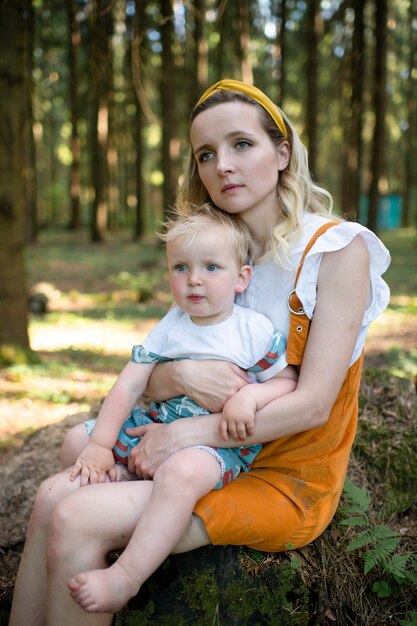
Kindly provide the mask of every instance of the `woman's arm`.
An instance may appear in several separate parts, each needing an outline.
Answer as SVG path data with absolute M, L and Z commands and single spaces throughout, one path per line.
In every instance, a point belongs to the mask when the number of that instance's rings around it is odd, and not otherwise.
M 293 391 L 296 387 L 298 376 L 295 369 L 291 366 L 287 366 L 284 371 L 272 378 L 260 384 L 256 384 L 246 385 L 227 401 L 223 408 L 220 424 L 220 432 L 225 442 L 229 442 L 229 438 L 237 440 L 244 444 L 248 436 L 255 434 L 255 417 L 257 412 L 269 403 L 282 396 Z
M 370 280 L 368 250 L 359 235 L 346 247 L 338 251 L 324 254 L 319 270 L 316 305 L 296 390 L 272 402 L 256 413 L 256 433 L 245 440 L 246 445 L 269 441 L 318 427 L 326 422 L 344 379 L 352 356 L 368 301 Z M 151 428 L 144 427 L 146 433 L 134 453 L 131 463 L 139 473 L 147 477 L 152 476 L 162 461 L 176 450 L 201 443 L 220 447 L 239 445 L 236 440 L 230 440 L 226 445 L 220 434 L 219 426 L 221 413 L 176 421 L 153 432 Z
M 146 393 L 154 401 L 163 401 L 181 395 L 186 395 L 190 397 L 199 405 L 212 412 L 221 411 L 226 401 L 245 385 L 252 382 L 246 372 L 233 363 L 217 360 L 198 361 L 185 359 L 183 360 L 158 364 L 153 371 L 149 381 Z

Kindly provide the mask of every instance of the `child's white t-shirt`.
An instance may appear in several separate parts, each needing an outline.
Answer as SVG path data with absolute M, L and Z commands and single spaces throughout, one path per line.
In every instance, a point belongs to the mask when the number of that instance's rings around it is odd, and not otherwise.
M 227 319 L 217 324 L 203 326 L 195 324 L 187 313 L 178 307 L 172 308 L 143 341 L 142 345 L 147 351 L 170 359 L 187 358 L 199 360 L 216 359 L 229 361 L 246 370 L 256 364 L 267 355 L 272 343 L 275 331 L 273 324 L 263 315 L 250 309 L 234 304 L 232 315 Z M 255 380 L 262 382 L 271 378 L 285 368 L 287 364 L 285 348 L 270 367 L 251 376 Z

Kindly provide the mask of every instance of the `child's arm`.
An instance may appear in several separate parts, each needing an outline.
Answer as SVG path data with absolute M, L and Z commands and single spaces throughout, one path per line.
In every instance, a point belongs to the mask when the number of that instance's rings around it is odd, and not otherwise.
M 249 436 L 253 435 L 255 431 L 254 424 L 255 413 L 262 408 L 274 400 L 281 396 L 291 392 L 296 388 L 297 382 L 297 372 L 292 366 L 288 366 L 276 376 L 260 384 L 250 384 L 245 386 L 229 399 L 224 406 L 220 423 L 220 433 L 227 442 L 230 436 L 236 439 L 243 441 Z
M 123 423 L 132 410 L 137 399 L 144 392 L 155 363 L 145 364 L 140 364 L 130 361 L 124 368 L 104 401 L 97 418 L 97 422 L 88 444 L 79 456 L 70 475 L 70 479 L 74 480 L 78 474 L 81 474 L 81 486 L 91 482 L 104 482 L 106 473 L 108 473 L 111 480 L 115 480 L 114 463 L 112 449 L 116 442 L 118 434 Z

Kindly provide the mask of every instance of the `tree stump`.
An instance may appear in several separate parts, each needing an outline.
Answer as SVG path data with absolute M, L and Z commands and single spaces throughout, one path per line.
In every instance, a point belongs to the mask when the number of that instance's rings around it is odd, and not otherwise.
M 238 547 L 209 546 L 184 554 L 170 556 L 143 586 L 139 594 L 115 617 L 115 626 L 160 626 L 181 625 L 210 626 L 218 624 L 229 626 L 255 625 L 306 626 L 309 622 L 309 592 L 289 560 L 280 562 L 274 557 Z

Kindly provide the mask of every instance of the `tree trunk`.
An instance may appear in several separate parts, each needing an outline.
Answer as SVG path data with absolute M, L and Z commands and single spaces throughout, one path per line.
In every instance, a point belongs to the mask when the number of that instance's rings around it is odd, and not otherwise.
M 0 344 L 13 344 L 25 348 L 29 348 L 27 310 L 27 300 L 23 252 L 25 239 L 24 226 L 25 204 L 25 194 L 22 178 L 25 162 L 25 139 L 27 135 L 27 82 L 25 78 L 28 55 L 28 17 L 29 0 L 7 0 L 0 3 Z
M 405 184 L 404 203 L 403 226 L 408 227 L 412 224 L 411 210 L 413 198 L 417 203 L 417 187 L 415 178 L 415 174 L 417 167 L 417 143 L 416 139 L 417 129 L 417 80 L 413 73 L 417 65 L 417 31 L 415 27 L 417 20 L 417 6 L 415 0 L 410 0 L 409 11 L 409 63 L 408 70 L 409 78 L 408 89 L 409 93 L 408 102 L 408 117 L 407 140 L 407 145 L 405 169 Z M 415 212 L 415 223 L 417 226 L 417 209 Z
M 387 28 L 388 0 L 377 0 L 376 5 L 375 42 L 375 64 L 374 87 L 374 106 L 375 122 L 372 146 L 371 179 L 369 199 L 368 221 L 367 227 L 377 233 L 378 228 L 378 208 L 379 182 L 384 170 L 384 160 L 383 160 L 385 141 L 386 86 L 387 78 L 386 58 L 387 56 Z
M 189 111 L 191 112 L 194 106 L 207 84 L 208 80 L 208 42 L 203 36 L 204 10 L 204 0 L 195 0 L 193 4 L 194 27 L 194 31 L 192 43 L 192 69 L 190 73 L 189 98 Z
M 68 5 L 69 29 L 69 58 L 70 80 L 70 91 L 69 96 L 70 104 L 71 126 L 71 146 L 72 160 L 70 168 L 70 197 L 71 201 L 70 210 L 69 228 L 76 231 L 80 226 L 80 194 L 81 190 L 80 177 L 80 144 L 78 132 L 78 76 L 77 59 L 81 38 L 76 17 L 77 9 L 77 0 L 69 0 Z
M 108 191 L 107 187 L 108 183 L 107 157 L 109 120 L 109 93 L 111 84 L 112 68 L 110 57 L 109 40 L 112 21 L 112 2 L 100 2 L 96 0 L 92 5 L 90 17 L 91 31 L 91 78 L 92 82 L 91 131 L 91 168 L 95 195 L 92 210 L 90 226 L 92 242 L 99 242 L 103 240 L 108 218 Z
M 250 34 L 250 4 L 249 0 L 239 0 L 239 15 L 240 45 L 241 72 L 243 81 L 252 84 L 253 82 L 253 73 L 249 54 Z
M 213 66 L 213 75 L 212 82 L 216 82 L 223 76 L 225 53 L 225 45 L 227 37 L 227 21 L 224 16 L 224 14 L 228 3 L 223 0 L 216 0 L 216 6 L 217 16 L 216 29 L 219 34 L 219 40 L 216 48 Z
M 162 103 L 162 165 L 164 181 L 163 186 L 164 217 L 167 217 L 174 203 L 177 183 L 176 171 L 179 154 L 179 141 L 175 135 L 176 121 L 175 92 L 175 67 L 172 47 L 174 34 L 173 21 L 174 17 L 171 0 L 161 0 L 161 8 L 162 20 L 161 29 L 163 66 L 162 75 L 161 93 Z
M 280 105 L 282 109 L 284 106 L 284 101 L 286 94 L 286 31 L 287 9 L 287 0 L 281 0 L 281 23 L 279 31 L 280 66 L 279 80 L 280 94 Z
M 141 101 L 144 94 L 143 83 L 143 69 L 144 65 L 143 56 L 143 44 L 145 36 L 145 7 L 143 1 L 139 0 L 135 0 L 135 15 L 134 38 L 131 51 L 132 57 L 132 68 L 133 82 L 135 86 L 136 96 L 135 102 L 136 108 L 135 120 L 136 136 L 135 146 L 136 150 L 136 204 L 134 234 L 135 241 L 145 233 L 145 222 L 144 207 L 145 201 L 143 169 L 144 159 L 143 138 L 142 138 L 145 121 L 145 118 Z
M 32 3 L 27 2 L 27 9 L 29 12 L 27 20 L 27 38 L 25 72 L 25 96 L 26 100 L 25 165 L 23 176 L 25 192 L 25 238 L 28 243 L 32 243 L 36 241 L 38 233 L 36 162 L 36 152 L 33 128 L 34 122 L 32 96 L 33 94 L 33 60 L 34 38 L 34 13 Z
M 342 212 L 349 219 L 353 220 L 357 218 L 361 187 L 363 107 L 364 75 L 364 16 L 365 2 L 361 0 L 352 0 L 351 6 L 354 11 L 354 28 L 351 49 L 351 62 L 348 81 L 351 91 L 351 96 L 348 108 L 348 115 L 345 119 L 345 129 L 344 150 L 342 168 Z
M 319 39 L 322 29 L 320 13 L 320 4 L 319 0 L 311 0 L 308 4 L 307 15 L 308 22 L 307 47 L 307 105 L 306 122 L 307 132 L 310 170 L 313 175 L 317 175 L 317 113 L 319 108 L 318 104 L 319 92 L 318 94 L 319 47 Z

